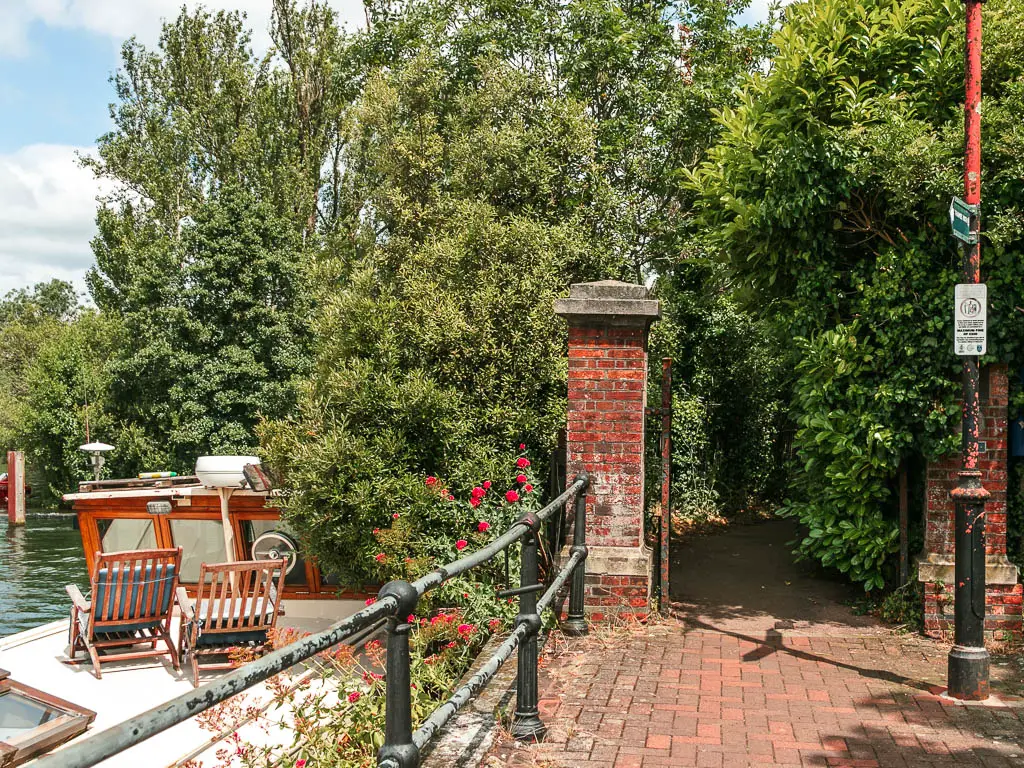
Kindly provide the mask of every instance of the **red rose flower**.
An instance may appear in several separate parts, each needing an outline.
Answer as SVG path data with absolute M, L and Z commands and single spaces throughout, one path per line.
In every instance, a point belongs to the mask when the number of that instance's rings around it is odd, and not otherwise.
M 518 493 L 514 490 L 510 490 L 506 492 L 505 497 L 508 502 L 511 503 L 517 502 L 520 498 Z
M 425 481 L 426 485 L 429 487 L 433 487 L 437 484 L 438 480 L 435 476 L 428 476 Z
M 530 466 L 530 463 L 528 459 L 524 457 L 520 457 L 517 461 L 516 464 L 518 468 L 523 469 Z
M 455 500 L 455 497 L 453 495 L 449 494 L 446 500 L 453 501 Z
M 478 486 L 473 489 L 471 493 L 471 497 L 477 499 L 481 498 L 486 495 L 486 490 L 483 488 Z
M 409 614 L 407 618 L 407 623 L 413 624 L 416 622 L 416 618 L 414 614 Z
M 491 526 L 489 522 L 485 521 L 480 521 L 478 524 L 478 532 L 483 533 L 487 531 Z
M 474 497 L 470 499 L 469 503 L 470 503 L 471 507 L 475 508 L 479 506 L 481 502 L 479 498 Z
M 467 541 L 463 539 L 458 539 L 455 545 L 457 550 L 461 551 L 463 549 L 468 545 Z
M 489 629 L 493 632 L 498 630 L 501 625 L 501 620 L 497 618 L 492 618 L 494 619 L 489 620 L 488 625 Z
M 393 513 L 392 518 L 396 520 L 400 518 L 400 514 L 396 512 L 397 513 Z
M 525 450 L 526 447 L 524 443 L 521 443 L 519 446 L 519 450 L 521 451 Z
M 516 482 L 521 483 L 519 484 L 526 483 L 528 478 L 525 474 L 518 474 L 516 478 Z
M 484 489 L 490 489 L 492 485 L 492 482 L 488 480 L 489 481 L 486 481 L 482 484 Z
M 533 488 L 532 484 L 527 483 L 524 487 L 524 491 L 528 493 L 532 492 Z
M 349 703 L 354 703 L 358 701 L 361 697 L 361 693 L 358 691 L 353 691 L 348 695 L 348 699 Z

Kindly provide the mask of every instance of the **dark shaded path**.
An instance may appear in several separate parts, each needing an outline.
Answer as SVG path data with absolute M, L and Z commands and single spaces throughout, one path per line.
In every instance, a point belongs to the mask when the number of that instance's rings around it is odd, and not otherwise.
M 672 599 L 681 605 L 686 619 L 696 625 L 746 632 L 792 629 L 818 634 L 845 633 L 854 628 L 865 631 L 878 626 L 870 617 L 855 615 L 845 604 L 858 593 L 847 584 L 822 578 L 809 564 L 795 564 L 790 543 L 798 533 L 793 522 L 780 520 L 732 527 L 720 534 L 697 537 L 673 546 L 671 552 Z

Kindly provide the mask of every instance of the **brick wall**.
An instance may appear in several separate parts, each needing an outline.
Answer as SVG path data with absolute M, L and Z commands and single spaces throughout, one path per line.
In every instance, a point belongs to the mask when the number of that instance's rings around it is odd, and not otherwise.
M 569 345 L 567 463 L 569 477 L 584 467 L 592 473 L 593 479 L 587 503 L 587 535 L 590 546 L 639 546 L 642 528 L 644 415 L 647 373 L 646 332 L 643 328 L 577 327 L 569 329 Z
M 1008 381 L 1006 365 L 990 365 L 983 373 L 988 385 L 982 387 L 980 437 L 985 449 L 979 455 L 979 469 L 982 473 L 982 484 L 991 495 L 985 505 L 986 515 L 985 534 L 987 563 L 986 616 L 986 636 L 992 639 L 1009 639 L 1021 636 L 1021 605 L 1022 585 L 1017 583 L 1016 572 L 1006 559 L 1007 473 L 1008 449 Z M 929 464 L 927 470 L 925 552 L 919 566 L 924 586 L 924 615 L 926 632 L 936 636 L 951 633 L 953 626 L 953 604 L 952 571 L 955 531 L 955 506 L 949 494 L 956 485 L 961 458 L 957 454 Z

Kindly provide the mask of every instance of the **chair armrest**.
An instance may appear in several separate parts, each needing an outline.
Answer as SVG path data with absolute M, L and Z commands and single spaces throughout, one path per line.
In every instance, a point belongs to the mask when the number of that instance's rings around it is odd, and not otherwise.
M 178 586 L 176 590 L 176 598 L 181 610 L 183 616 L 189 621 L 194 621 L 195 617 L 195 610 L 194 605 L 185 588 Z
M 75 584 L 65 586 L 66 591 L 75 607 L 81 612 L 88 613 L 91 608 L 91 602 L 85 599 L 78 587 Z

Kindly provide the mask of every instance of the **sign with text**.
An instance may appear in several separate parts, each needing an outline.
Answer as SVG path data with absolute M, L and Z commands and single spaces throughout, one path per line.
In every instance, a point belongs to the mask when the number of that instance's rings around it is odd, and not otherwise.
M 954 354 L 965 356 L 979 356 L 986 354 L 987 334 L 987 286 L 983 284 L 957 284 L 955 288 Z
M 954 197 L 951 202 L 949 210 L 949 215 L 953 236 L 966 244 L 974 244 L 978 242 L 977 233 L 973 231 L 971 218 L 978 215 L 978 206 L 967 203 L 958 197 Z

